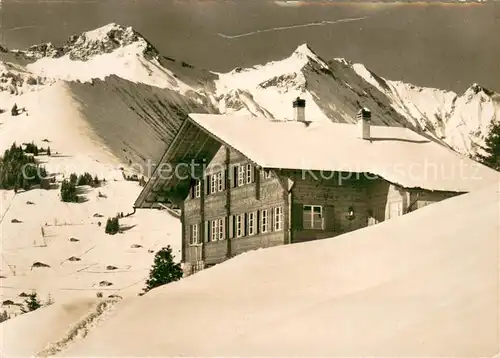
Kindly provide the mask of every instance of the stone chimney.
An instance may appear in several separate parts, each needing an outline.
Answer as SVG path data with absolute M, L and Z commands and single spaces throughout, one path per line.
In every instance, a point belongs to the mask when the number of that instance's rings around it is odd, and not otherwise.
M 370 110 L 366 108 L 363 108 L 359 110 L 357 114 L 357 118 L 358 134 L 360 138 L 366 140 L 370 140 L 371 136 L 370 134 L 371 118 L 371 114 Z
M 305 100 L 300 98 L 301 97 L 297 97 L 293 102 L 294 114 L 294 121 L 304 122 L 306 121 L 305 116 L 305 106 L 306 102 Z

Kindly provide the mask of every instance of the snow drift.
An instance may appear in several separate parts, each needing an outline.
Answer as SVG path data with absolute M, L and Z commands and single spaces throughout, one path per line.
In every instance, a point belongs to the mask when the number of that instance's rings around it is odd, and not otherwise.
M 493 357 L 498 351 L 499 294 L 498 290 L 499 206 L 499 187 L 495 186 L 438 203 L 401 217 L 331 239 L 249 252 L 182 280 L 154 290 L 142 297 L 120 302 L 114 311 L 82 340 L 76 340 L 58 355 L 67 357 L 156 356 L 418 356 Z M 43 312 L 35 312 L 30 324 L 49 325 L 50 319 L 43 321 Z M 15 351 L 16 340 L 11 340 L 5 349 Z

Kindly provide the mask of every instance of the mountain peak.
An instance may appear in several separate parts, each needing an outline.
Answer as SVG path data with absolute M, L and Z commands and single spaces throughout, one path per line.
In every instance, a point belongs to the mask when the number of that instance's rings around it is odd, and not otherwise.
M 292 54 L 291 57 L 293 57 L 297 58 L 301 60 L 306 60 L 307 62 L 311 60 L 318 63 L 323 67 L 328 67 L 328 66 L 311 48 L 307 43 L 306 43 L 299 45 Z
M 56 47 L 51 43 L 44 43 L 31 46 L 26 50 L 13 50 L 11 51 L 32 60 L 38 60 L 44 58 L 57 58 L 68 55 L 71 60 L 82 61 L 86 61 L 95 56 L 112 52 L 116 49 L 131 45 L 136 45 L 136 49 L 146 55 L 153 57 L 157 56 L 159 53 L 145 38 L 131 27 L 126 27 L 115 23 L 111 23 L 101 27 L 81 33 L 80 35 L 72 35 L 68 39 L 61 47 Z
M 471 97 L 479 94 L 484 93 L 485 95 L 490 97 L 494 95 L 494 91 L 488 90 L 490 89 L 485 88 L 477 83 L 473 83 L 465 92 L 465 96 Z
M 154 56 L 158 54 L 157 50 L 141 35 L 131 27 L 125 27 L 115 23 L 111 23 L 98 28 L 82 33 L 80 36 L 74 35 L 70 37 L 68 42 L 64 45 L 65 53 L 69 53 L 72 60 L 85 60 L 95 55 L 111 52 L 118 48 L 134 44 L 138 45 L 147 53 Z
M 82 34 L 84 36 L 88 39 L 94 41 L 104 41 L 117 32 L 128 32 L 132 33 L 133 29 L 130 27 L 127 28 L 118 24 L 114 23 L 110 23 L 101 27 L 100 27 L 93 30 L 87 31 Z

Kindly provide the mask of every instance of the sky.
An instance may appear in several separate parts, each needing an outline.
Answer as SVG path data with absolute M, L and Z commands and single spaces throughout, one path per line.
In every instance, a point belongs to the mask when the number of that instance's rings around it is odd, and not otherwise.
M 419 85 L 451 89 L 461 93 L 474 82 L 500 92 L 500 3 L 475 4 L 413 3 L 370 3 L 358 1 L 345 2 L 317 0 L 295 1 L 239 0 L 3 0 L 1 11 L 1 43 L 10 48 L 24 48 L 32 44 L 50 41 L 59 44 L 72 35 L 112 22 L 133 27 L 142 34 L 164 55 L 215 71 L 228 71 L 235 67 L 244 67 L 282 58 L 289 55 L 299 44 L 307 43 L 325 60 L 340 57 L 364 64 L 376 73 L 389 79 L 406 81 Z

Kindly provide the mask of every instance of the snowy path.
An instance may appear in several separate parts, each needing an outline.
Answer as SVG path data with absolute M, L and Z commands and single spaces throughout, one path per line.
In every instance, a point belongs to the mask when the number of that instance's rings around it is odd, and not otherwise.
M 62 352 L 68 348 L 74 341 L 84 339 L 92 328 L 99 324 L 114 307 L 120 301 L 116 300 L 105 300 L 100 302 L 86 315 L 80 320 L 73 325 L 71 327 L 61 339 L 47 344 L 46 348 L 36 354 L 35 357 L 50 357 Z

